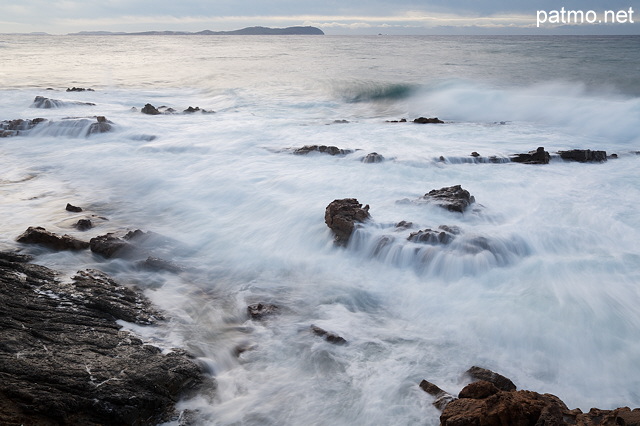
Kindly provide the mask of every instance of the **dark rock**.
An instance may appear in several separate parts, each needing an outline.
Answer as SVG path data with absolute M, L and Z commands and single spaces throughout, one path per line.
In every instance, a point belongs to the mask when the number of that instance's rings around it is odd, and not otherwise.
M 483 399 L 495 394 L 500 391 L 493 383 L 487 381 L 481 380 L 482 381 L 475 382 L 468 385 L 462 389 L 458 396 L 460 398 Z
M 423 379 L 419 386 L 423 390 L 431 395 L 436 398 L 433 405 L 440 410 L 443 410 L 449 402 L 458 399 L 445 391 L 441 389 L 436 385 Z
M 379 163 L 384 161 L 384 157 L 376 152 L 372 152 L 363 157 L 361 161 L 364 163 Z
M 146 260 L 139 262 L 139 266 L 144 269 L 155 271 L 165 271 L 173 273 L 179 273 L 183 271 L 182 267 L 166 260 L 160 258 L 149 256 Z
M 470 155 L 473 157 L 480 157 L 480 154 L 479 153 L 474 151 L 474 153 L 473 151 Z
M 434 245 L 439 244 L 449 244 L 455 237 L 452 233 L 448 232 L 443 229 L 438 231 L 435 231 L 431 229 L 426 229 L 411 233 L 407 239 L 409 241 Z
M 616 159 L 618 158 L 618 154 L 614 153 L 613 153 L 607 158 Z
M 466 371 L 466 374 L 474 380 L 482 381 L 486 381 L 491 383 L 495 385 L 498 389 L 505 391 L 513 391 L 517 389 L 515 385 L 511 380 L 506 377 L 487 369 L 476 366 L 472 366 L 469 370 Z
M 565 160 L 575 161 L 582 162 L 602 162 L 607 161 L 607 156 L 606 151 L 596 151 L 575 149 L 574 150 L 564 151 L 560 151 L 558 152 L 561 158 Z
M 395 226 L 395 228 L 400 229 L 409 229 L 413 227 L 413 223 L 412 222 L 404 221 L 405 220 L 398 222 Z
M 341 119 L 343 120 L 335 120 L 334 119 L 333 124 L 347 124 L 351 123 L 347 120 Z
M 90 229 L 94 226 L 93 225 L 90 219 L 81 219 L 73 226 L 80 231 L 85 231 Z
M 69 203 L 66 206 L 66 211 L 73 212 L 81 212 L 84 210 L 80 207 L 74 206 Z
M 198 107 L 192 108 L 194 107 L 190 106 L 182 112 L 187 113 L 192 113 L 200 111 L 200 108 Z
M 536 151 L 531 151 L 525 154 L 517 154 L 511 157 L 511 161 L 520 163 L 529 164 L 549 164 L 550 156 L 548 152 L 544 150 L 544 147 L 538 147 Z
M 279 313 L 279 307 L 275 305 L 271 304 L 255 303 L 257 304 L 252 304 L 247 307 L 247 311 L 250 318 L 256 320 L 260 320 L 267 316 L 270 316 Z
M 368 205 L 364 207 L 356 199 L 351 198 L 345 199 L 335 200 L 328 205 L 325 211 L 325 222 L 329 228 L 333 231 L 335 237 L 334 241 L 340 245 L 346 245 L 353 231 L 358 223 L 362 223 L 370 218 Z
M 36 96 L 31 106 L 33 108 L 41 108 L 45 109 L 58 108 L 63 107 L 67 105 L 76 105 L 95 106 L 95 103 L 77 102 L 63 101 L 44 97 L 40 96 Z
M 69 92 L 77 92 L 90 91 L 94 91 L 94 89 L 88 88 L 73 87 L 71 88 L 67 88 L 66 91 Z
M 116 236 L 112 233 L 106 234 L 92 238 L 89 242 L 91 251 L 97 254 L 104 256 L 105 258 L 120 257 L 128 254 L 134 251 L 134 246 L 130 243 Z
M 443 121 L 438 119 L 437 117 L 433 118 L 420 117 L 413 120 L 414 123 L 423 124 L 441 124 L 445 122 Z
M 309 154 L 311 152 L 318 152 L 325 153 L 331 155 L 345 155 L 353 152 L 352 150 L 340 149 L 335 146 L 315 145 L 305 145 L 304 147 L 298 148 L 293 151 L 294 154 L 301 155 Z
M 344 338 L 334 333 L 325 330 L 321 328 L 311 324 L 311 329 L 313 333 L 319 336 L 324 337 L 326 341 L 335 344 L 345 344 L 348 342 Z
M 17 238 L 18 242 L 26 244 L 38 244 L 54 250 L 82 250 L 89 247 L 89 243 L 77 239 L 66 234 L 62 236 L 52 233 L 41 227 L 29 227 L 26 231 Z
M 43 118 L 36 118 L 32 120 L 15 119 L 13 120 L 5 120 L 0 122 L 0 137 L 6 137 L 15 136 L 19 135 L 21 131 L 26 131 L 30 130 L 37 125 L 44 122 L 49 121 Z
M 205 380 L 202 371 L 188 354 L 178 349 L 164 356 L 158 348 L 146 344 L 128 332 L 122 331 L 116 321 L 120 319 L 141 324 L 155 323 L 160 316 L 140 293 L 119 285 L 103 274 L 93 271 L 80 272 L 71 283 L 57 283 L 54 271 L 41 266 L 0 260 L 0 389 L 0 418 L 3 425 L 155 425 L 169 420 L 173 413 L 174 405 L 183 393 L 197 388 Z
M 157 115 L 161 114 L 161 112 L 151 104 L 147 103 L 141 110 L 142 113 L 150 115 Z
M 399 120 L 388 120 L 384 122 L 391 123 L 403 123 L 407 122 L 406 118 L 403 118 Z
M 88 135 L 99 133 L 104 133 L 108 132 L 112 130 L 112 122 L 108 120 L 103 116 L 96 117 L 97 122 L 90 125 L 87 134 Z
M 433 190 L 423 196 L 421 199 L 440 206 L 450 211 L 459 212 L 464 212 L 469 205 L 475 202 L 475 198 L 466 190 L 465 190 L 459 185 L 448 187 L 444 187 L 438 190 Z

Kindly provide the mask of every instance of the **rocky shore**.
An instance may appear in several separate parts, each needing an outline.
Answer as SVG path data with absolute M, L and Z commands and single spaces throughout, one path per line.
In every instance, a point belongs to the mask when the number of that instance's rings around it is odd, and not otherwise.
M 154 308 L 139 291 L 119 284 L 103 273 L 95 270 L 80 271 L 68 282 L 61 281 L 54 270 L 30 263 L 31 257 L 9 252 L 0 252 L 0 424 L 8 425 L 153 425 L 179 417 L 173 409 L 179 398 L 206 386 L 214 386 L 193 357 L 179 348 L 163 352 L 160 348 L 147 344 L 133 334 L 122 330 L 119 320 L 152 327 L 163 321 L 163 314 Z

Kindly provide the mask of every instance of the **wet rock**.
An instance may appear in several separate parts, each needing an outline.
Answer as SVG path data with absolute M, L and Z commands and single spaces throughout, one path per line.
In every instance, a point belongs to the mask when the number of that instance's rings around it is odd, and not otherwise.
M 346 339 L 334 333 L 325 330 L 321 328 L 311 324 L 311 330 L 315 335 L 323 337 L 327 341 L 331 343 L 336 344 L 342 345 L 347 343 Z
M 384 122 L 391 123 L 406 123 L 407 121 L 407 119 L 405 118 L 403 118 L 399 120 L 387 120 Z
M 452 395 L 441 389 L 436 385 L 426 380 L 422 380 L 419 386 L 423 390 L 431 395 L 435 398 L 433 405 L 440 410 L 442 410 L 452 401 L 458 399 Z
M 95 106 L 95 104 L 93 103 L 82 102 L 64 101 L 53 99 L 48 98 L 41 96 L 36 96 L 31 106 L 33 108 L 40 108 L 45 109 L 58 108 L 63 107 L 69 105 L 76 105 Z
M 574 150 L 564 151 L 560 151 L 558 152 L 561 158 L 565 160 L 581 162 L 602 162 L 607 161 L 607 156 L 606 151 L 596 151 L 575 149 Z
M 384 161 L 384 157 L 376 152 L 372 152 L 363 157 L 361 161 L 364 163 L 379 163 Z
M 342 119 L 338 119 L 331 122 L 334 124 L 348 124 L 351 123 L 347 120 Z
M 171 262 L 160 258 L 149 256 L 147 259 L 138 263 L 139 267 L 147 270 L 156 271 L 165 271 L 173 273 L 179 273 L 183 271 L 182 267 Z
M 294 149 L 293 153 L 297 155 L 304 155 L 308 154 L 312 152 L 316 152 L 325 153 L 333 156 L 338 155 L 345 155 L 353 152 L 352 150 L 342 149 L 335 146 L 315 145 L 306 145 L 300 148 Z
M 435 245 L 440 244 L 448 244 L 453 241 L 455 237 L 454 234 L 444 229 L 434 230 L 428 228 L 426 229 L 411 233 L 407 239 L 409 241 L 420 243 Z
M 0 121 L 0 137 L 5 137 L 16 136 L 23 132 L 30 130 L 39 124 L 47 121 L 49 121 L 43 118 L 36 118 L 31 120 L 27 119 L 27 120 L 20 119 L 8 120 Z
M 480 157 L 480 154 L 479 153 L 474 151 L 474 153 L 473 151 L 470 155 L 475 158 Z
M 449 187 L 444 187 L 437 190 L 433 190 L 421 197 L 421 199 L 437 205 L 450 211 L 457 212 L 464 212 L 470 204 L 474 203 L 475 199 L 468 191 L 463 189 L 460 184 Z
M 538 147 L 536 151 L 531 151 L 528 153 L 521 154 L 517 154 L 511 157 L 511 161 L 520 163 L 529 164 L 549 164 L 550 156 L 548 152 L 544 150 L 544 147 Z
M 41 227 L 29 227 L 26 231 L 17 238 L 17 241 L 24 244 L 37 244 L 55 250 L 82 250 L 89 247 L 89 243 L 77 239 L 66 234 L 61 236 L 50 232 Z
M 174 406 L 182 394 L 198 387 L 204 382 L 204 375 L 191 356 L 179 349 L 164 355 L 159 348 L 146 344 L 128 332 L 122 331 L 116 320 L 123 320 L 143 325 L 157 322 L 161 316 L 139 292 L 119 285 L 103 274 L 93 271 L 80 272 L 70 283 L 57 282 L 54 271 L 41 266 L 0 259 L 0 378 L 0 416 L 3 424 L 68 425 L 128 424 L 153 425 L 169 420 L 173 413 Z
M 69 202 L 66 206 L 65 210 L 71 212 L 81 212 L 84 210 L 80 207 L 79 207 L 72 205 Z
M 277 314 L 279 311 L 279 307 L 275 305 L 271 304 L 256 303 L 248 306 L 247 309 L 248 314 L 251 319 L 258 320 L 264 319 L 265 317 Z
M 482 381 L 486 381 L 491 383 L 495 385 L 498 389 L 505 391 L 513 391 L 517 389 L 515 385 L 511 380 L 504 376 L 487 369 L 476 366 L 472 366 L 472 367 L 464 373 L 473 380 Z
M 85 231 L 90 229 L 94 227 L 90 219 L 80 219 L 73 227 L 80 231 Z
M 101 255 L 106 258 L 121 257 L 130 254 L 136 249 L 132 244 L 116 236 L 112 233 L 106 234 L 92 238 L 89 242 L 91 251 L 94 253 Z
M 150 115 L 158 115 L 162 113 L 157 109 L 157 108 L 152 105 L 148 103 L 141 109 L 141 111 L 142 113 Z
M 362 223 L 370 218 L 368 205 L 364 207 L 356 199 L 351 198 L 335 200 L 328 205 L 325 211 L 325 222 L 329 228 L 333 231 L 335 237 L 334 240 L 338 245 L 346 245 L 351 235 L 357 224 Z
M 100 133 L 104 133 L 108 132 L 112 130 L 112 122 L 108 120 L 103 116 L 97 116 L 96 119 L 97 122 L 90 125 L 87 134 L 88 135 Z
M 436 117 L 432 118 L 420 117 L 413 120 L 414 123 L 423 124 L 441 124 L 445 122 L 441 120 L 440 120 Z
M 495 394 L 501 391 L 492 383 L 487 381 L 481 380 L 482 381 L 475 382 L 468 385 L 462 389 L 458 396 L 460 398 L 483 399 Z
M 73 87 L 71 88 L 67 88 L 66 91 L 69 92 L 75 92 L 94 91 L 94 89 L 88 88 Z
M 401 230 L 405 229 L 409 229 L 413 227 L 413 223 L 412 222 L 404 221 L 405 220 L 401 221 L 396 224 L 395 223 L 395 228 Z

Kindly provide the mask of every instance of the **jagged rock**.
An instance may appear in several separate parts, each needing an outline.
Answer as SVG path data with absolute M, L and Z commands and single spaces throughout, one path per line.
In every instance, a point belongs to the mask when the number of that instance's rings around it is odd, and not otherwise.
M 71 87 L 73 88 L 67 88 L 66 91 L 69 92 L 75 92 L 92 91 L 93 93 L 94 89 L 89 88 Z
M 423 390 L 431 395 L 435 398 L 433 405 L 440 410 L 444 409 L 448 403 L 457 399 L 457 398 L 452 395 L 441 389 L 436 385 L 423 379 L 419 386 Z
M 103 274 L 93 271 L 80 272 L 69 284 L 56 281 L 55 272 L 45 267 L 12 261 L 10 256 L 1 255 L 0 260 L 0 378 L 0 420 L 5 425 L 93 425 L 104 424 L 155 425 L 169 420 L 173 414 L 174 405 L 183 393 L 194 389 L 204 382 L 204 375 L 191 356 L 180 350 L 164 355 L 159 348 L 146 344 L 128 332 L 122 331 L 116 320 L 135 322 L 142 325 L 156 322 L 161 316 L 139 292 L 119 285 Z
M 493 384 L 499 389 L 505 391 L 513 391 L 517 389 L 515 385 L 511 380 L 504 376 L 487 369 L 476 366 L 472 366 L 466 373 L 471 379 L 481 381 L 485 381 L 489 382 Z
M 548 152 L 544 150 L 544 147 L 538 147 L 536 151 L 531 151 L 525 154 L 517 154 L 511 157 L 511 161 L 520 163 L 529 164 L 549 164 L 550 156 Z
M 256 320 L 260 320 L 267 316 L 270 316 L 279 313 L 279 307 L 275 305 L 271 304 L 255 303 L 257 304 L 252 304 L 247 307 L 247 311 L 250 318 Z
M 335 200 L 328 205 L 325 211 L 325 222 L 329 228 L 333 231 L 335 237 L 334 241 L 340 245 L 346 245 L 353 231 L 358 223 L 362 223 L 370 218 L 368 205 L 364 207 L 359 203 L 357 199 L 350 198 Z
M 85 231 L 90 229 L 94 226 L 93 225 L 90 219 L 81 219 L 73 226 L 80 231 Z
M 141 110 L 142 113 L 150 115 L 157 115 L 161 114 L 161 112 L 151 104 L 147 103 Z
M 493 383 L 486 381 L 482 380 L 477 382 L 471 383 L 461 390 L 458 396 L 460 398 L 483 399 L 495 394 L 501 391 Z
M 574 150 L 564 151 L 557 151 L 562 159 L 566 160 L 582 162 L 602 162 L 607 161 L 607 156 L 606 151 L 596 151 L 575 149 Z
M 441 226 L 439 231 L 428 229 L 420 230 L 416 232 L 411 233 L 406 240 L 418 243 L 433 244 L 431 245 L 440 244 L 449 244 L 455 237 L 453 233 L 448 231 L 444 229 L 445 227 Z
M 335 344 L 345 344 L 348 342 L 344 338 L 334 333 L 325 330 L 321 328 L 311 324 L 311 331 L 315 334 L 319 336 L 324 337 L 326 341 Z
M 97 254 L 99 254 L 107 258 L 118 257 L 131 253 L 134 249 L 134 246 L 128 242 L 116 236 L 112 233 L 106 234 L 92 238 L 89 242 L 91 251 Z
M 335 147 L 337 146 L 313 145 L 306 145 L 302 147 L 295 149 L 292 153 L 299 155 L 303 155 L 307 154 L 311 152 L 318 152 L 325 153 L 331 155 L 345 155 L 353 152 L 352 150 L 342 149 Z
M 81 212 L 84 210 L 80 207 L 79 207 L 72 205 L 69 203 L 67 203 L 65 210 L 71 212 Z
M 361 161 L 364 163 L 377 163 L 382 162 L 384 161 L 384 157 L 376 152 L 372 152 L 363 157 Z
M 66 234 L 62 236 L 52 233 L 41 227 L 29 227 L 26 231 L 17 238 L 18 242 L 26 244 L 37 244 L 56 250 L 82 250 L 89 247 L 89 243 L 77 239 Z
M 440 120 L 436 117 L 432 118 L 420 117 L 413 120 L 414 123 L 423 124 L 441 124 L 445 122 L 441 120 Z
M 27 131 L 31 129 L 37 125 L 48 120 L 43 118 L 36 118 L 31 120 L 16 119 L 12 120 L 5 120 L 0 122 L 0 137 L 6 137 L 15 136 L 19 135 L 21 131 Z
M 459 212 L 464 212 L 470 204 L 474 203 L 475 199 L 468 191 L 463 189 L 460 184 L 449 187 L 444 187 L 438 190 L 432 190 L 428 193 L 424 195 L 421 199 L 440 206 L 450 211 Z

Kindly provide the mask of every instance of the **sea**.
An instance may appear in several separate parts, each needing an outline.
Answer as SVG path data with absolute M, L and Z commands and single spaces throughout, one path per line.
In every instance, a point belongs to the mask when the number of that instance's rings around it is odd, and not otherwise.
M 36 256 L 34 262 L 58 270 L 62 282 L 83 268 L 101 269 L 122 284 L 139 287 L 168 317 L 158 326 L 121 325 L 167 352 L 185 347 L 216 381 L 217 388 L 183 398 L 177 405 L 199 425 L 438 425 L 439 412 L 418 384 L 425 378 L 455 396 L 468 382 L 463 373 L 472 366 L 488 368 L 512 379 L 519 389 L 555 394 L 573 409 L 640 407 L 640 36 L 66 36 L 0 35 L 0 120 L 45 118 L 49 121 L 13 137 L 0 138 L 0 249 L 18 249 Z M 56 252 L 15 242 L 29 225 L 82 239 L 139 229 L 157 236 L 146 252 L 179 266 L 181 271 L 145 270 L 135 259 L 102 257 L 90 252 Z M 371 219 L 356 228 L 346 248 L 335 244 L 324 217 L 327 204 L 346 197 L 368 206 Z M 465 213 L 448 211 L 421 198 L 429 191 L 458 184 L 476 199 Z M 603 150 L 610 157 L 603 163 L 564 161 L 557 152 L 575 149 Z M 411 231 L 454 229 L 451 243 L 409 241 Z M 540 148 L 550 152 L 550 164 L 538 165 L 509 162 L 511 156 Z M 297 156 L 293 151 L 306 145 L 334 146 L 351 152 L 334 156 L 318 152 Z M 247 306 L 257 303 L 277 305 L 277 313 L 260 319 L 249 318 Z M 347 344 L 334 344 L 311 332 L 312 324 L 344 338 Z M 86 135 L 98 115 L 111 122 L 111 132 Z M 56 108 L 34 108 L 36 95 L 55 100 Z M 81 218 L 91 218 L 94 228 L 81 232 L 72 226 Z M 149 115 L 140 112 L 147 103 L 154 106 L 173 113 Z M 439 117 L 443 124 L 415 124 L 417 117 Z M 373 151 L 385 158 L 381 163 L 362 162 Z M 80 214 L 65 211 L 66 203 L 82 207 Z M 395 226 L 402 221 L 413 223 L 411 230 Z

